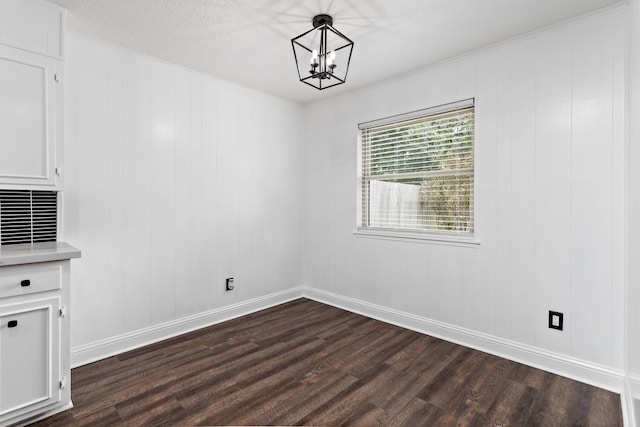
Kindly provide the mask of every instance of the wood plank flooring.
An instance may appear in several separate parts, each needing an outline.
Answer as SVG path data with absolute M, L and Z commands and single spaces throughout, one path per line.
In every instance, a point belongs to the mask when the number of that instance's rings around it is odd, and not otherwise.
M 619 395 L 501 358 L 305 299 L 299 299 L 288 303 L 77 368 L 72 371 L 73 409 L 39 422 L 36 426 L 269 425 L 306 425 L 405 426 L 438 425 L 507 426 L 622 426 L 622 419 Z

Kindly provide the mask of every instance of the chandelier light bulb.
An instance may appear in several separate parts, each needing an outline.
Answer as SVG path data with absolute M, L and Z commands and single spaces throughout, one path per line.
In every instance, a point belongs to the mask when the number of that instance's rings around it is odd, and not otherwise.
M 318 51 L 315 49 L 313 49 L 312 54 L 310 60 L 310 64 L 313 65 L 317 65 L 318 63 Z
M 331 51 L 327 56 L 328 56 L 327 61 L 327 66 L 330 67 L 334 66 L 335 57 L 336 57 L 335 51 Z

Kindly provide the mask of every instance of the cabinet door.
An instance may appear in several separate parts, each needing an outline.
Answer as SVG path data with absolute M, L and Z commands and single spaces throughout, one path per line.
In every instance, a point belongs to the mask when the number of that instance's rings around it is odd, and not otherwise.
M 59 361 L 59 316 L 60 302 L 59 298 L 49 298 L 10 306 L 0 306 L 0 426 L 5 421 L 16 416 L 57 402 L 60 398 L 59 383 L 60 366 Z
M 55 63 L 33 55 L 13 53 L 9 48 L 1 48 L 0 54 L 0 116 L 0 184 L 55 185 L 55 111 L 56 101 Z
M 64 18 L 64 9 L 42 0 L 0 0 L 0 42 L 12 46 L 41 54 L 57 57 L 62 57 L 63 50 Z

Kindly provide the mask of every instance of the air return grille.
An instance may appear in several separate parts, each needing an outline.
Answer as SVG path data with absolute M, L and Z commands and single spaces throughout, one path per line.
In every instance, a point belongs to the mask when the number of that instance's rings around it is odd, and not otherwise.
M 0 190 L 0 245 L 57 241 L 57 191 L 4 190 Z

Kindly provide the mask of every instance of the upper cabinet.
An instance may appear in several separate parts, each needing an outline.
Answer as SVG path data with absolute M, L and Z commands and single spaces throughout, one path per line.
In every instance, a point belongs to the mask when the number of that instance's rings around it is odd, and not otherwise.
M 40 0 L 0 0 L 0 154 L 0 185 L 11 186 L 56 186 L 60 169 L 62 132 L 61 71 L 63 49 L 63 9 Z
M 0 0 L 0 43 L 26 50 L 32 52 L 57 58 L 63 58 L 64 37 L 64 9 L 41 0 Z
M 55 153 L 56 87 L 56 64 L 43 58 L 31 57 L 7 52 L 0 48 L 0 112 L 0 184 L 55 185 Z

